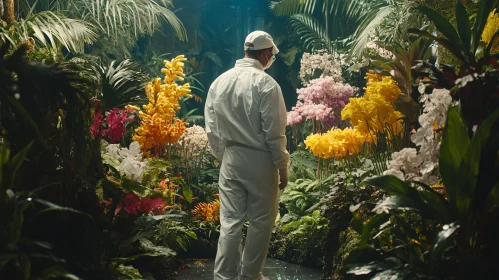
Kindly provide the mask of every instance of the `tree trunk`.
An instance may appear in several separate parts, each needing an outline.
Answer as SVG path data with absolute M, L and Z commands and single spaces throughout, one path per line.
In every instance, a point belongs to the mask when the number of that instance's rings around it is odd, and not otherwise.
M 11 23 L 15 20 L 14 5 L 14 0 L 3 0 L 3 5 L 4 11 L 3 18 L 7 23 Z

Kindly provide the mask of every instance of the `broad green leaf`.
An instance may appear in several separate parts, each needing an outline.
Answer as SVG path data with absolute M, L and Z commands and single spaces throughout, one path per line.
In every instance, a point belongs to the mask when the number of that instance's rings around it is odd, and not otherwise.
M 45 206 L 47 206 L 48 207 L 42 210 L 37 213 L 37 216 L 47 212 L 56 211 L 61 211 L 70 212 L 85 216 L 89 218 L 91 220 L 93 220 L 93 218 L 90 214 L 68 207 L 64 207 L 42 199 L 33 199 L 33 201 L 37 202 Z
M 169 218 L 184 218 L 188 216 L 187 212 L 177 210 L 173 210 L 163 215 L 156 215 L 152 216 L 148 215 L 146 216 L 142 216 L 136 219 L 135 222 L 136 226 L 140 228 L 149 228 L 159 223 L 163 220 Z
M 465 53 L 469 55 L 470 54 L 471 42 L 471 26 L 470 22 L 469 17 L 466 10 L 461 1 L 456 1 L 456 14 L 457 22 L 458 31 L 464 48 Z
M 211 51 L 208 51 L 204 53 L 205 58 L 206 57 L 215 63 L 217 66 L 222 67 L 223 67 L 222 60 L 217 54 Z
M 309 216 L 304 216 L 301 218 L 302 222 L 309 223 L 314 223 L 315 221 L 315 219 Z
M 24 120 L 26 122 L 30 124 L 32 128 L 34 133 L 37 137 L 40 142 L 42 143 L 45 148 L 48 148 L 46 141 L 38 127 L 33 119 L 29 113 L 19 101 L 14 98 L 10 96 L 6 96 L 7 101 L 18 111 Z
M 371 178 L 364 179 L 364 183 L 368 184 L 386 191 L 391 195 L 408 195 L 414 191 L 409 184 L 392 175 L 381 175 L 383 176 L 378 176 Z
M 165 214 L 166 215 L 158 215 L 150 216 L 150 215 L 138 217 L 135 221 L 135 225 L 139 228 L 148 228 L 156 225 L 162 221 L 163 220 L 169 217 L 169 216 Z
M 360 275 L 367 275 L 372 273 L 383 268 L 381 267 L 375 263 L 368 263 L 370 264 L 365 264 L 357 265 L 347 266 L 348 270 L 347 269 L 347 274 Z
M 443 196 L 437 193 L 428 191 L 419 191 L 418 193 L 421 199 L 427 206 L 435 211 L 440 217 L 442 222 L 448 223 L 453 221 L 453 216 L 452 209 L 449 207 L 447 202 Z
M 139 271 L 132 266 L 126 266 L 122 264 L 120 264 L 116 269 L 116 275 L 117 273 L 116 279 L 119 280 L 136 280 L 143 279 L 143 278 Z
M 172 249 L 161 246 L 158 246 L 154 244 L 149 240 L 144 238 L 140 238 L 142 239 L 139 239 L 140 248 L 146 253 L 150 256 L 154 256 L 171 257 L 176 255 L 176 252 Z
M 132 192 L 139 196 L 140 197 L 145 197 L 149 195 L 150 194 L 150 190 L 145 186 L 144 186 L 136 181 L 123 176 L 122 181 L 122 187 L 125 193 L 129 193 Z
M 59 266 L 54 266 L 46 268 L 42 271 L 42 280 L 60 279 L 79 280 L 83 280 L 77 276 L 66 271 Z
M 17 204 L 14 211 L 13 218 L 12 216 L 13 219 L 10 225 L 10 243 L 14 244 L 18 243 L 21 237 L 22 227 L 23 229 L 24 223 L 24 212 L 28 207 L 32 205 L 32 203 L 27 201 L 22 201 Z
M 420 6 L 417 8 L 431 20 L 435 25 L 438 31 L 442 33 L 455 47 L 460 53 L 464 52 L 463 46 L 460 38 L 456 30 L 448 20 L 438 12 L 428 7 L 424 6 Z M 458 19 L 461 20 L 463 19 Z
M 185 234 L 193 239 L 197 240 L 198 239 L 196 233 L 192 231 L 188 230 L 184 232 Z
M 350 223 L 350 225 L 357 233 L 362 234 L 364 225 L 363 224 L 362 220 L 354 214 L 354 216 Z
M 29 280 L 31 277 L 31 262 L 29 257 L 27 256 L 23 256 L 25 257 L 18 258 L 19 265 L 21 270 L 22 271 L 24 280 Z
M 317 169 L 317 162 L 312 161 L 308 159 L 298 156 L 294 156 L 293 155 L 292 160 L 301 164 L 308 168 L 315 170 Z
M 190 203 L 192 202 L 192 198 L 193 194 L 192 190 L 189 185 L 185 183 L 185 181 L 180 178 L 174 177 L 169 179 L 171 180 L 171 181 L 179 184 L 182 188 L 182 193 L 185 200 Z
M 407 275 L 409 272 L 407 269 L 403 268 L 397 269 L 394 268 L 390 269 L 386 269 L 374 275 L 371 279 L 374 280 L 401 280 L 406 279 Z
M 458 59 L 463 63 L 467 63 L 467 58 L 463 55 L 462 51 L 457 47 L 449 40 L 445 38 L 439 38 L 433 35 L 426 31 L 412 28 L 408 29 L 408 33 L 410 33 L 422 36 L 433 40 L 437 42 L 449 51 Z
M 385 213 L 381 213 L 368 220 L 368 222 L 364 223 L 361 238 L 361 240 L 359 244 L 359 248 L 363 248 L 366 246 L 370 236 L 373 229 L 377 228 L 388 221 L 389 217 L 389 215 Z
M 397 195 L 395 196 L 391 196 L 385 199 L 377 204 L 373 211 L 384 211 L 397 210 L 401 210 L 420 211 L 421 210 L 418 206 L 416 202 L 408 196 L 402 195 Z
M 496 182 L 496 183 L 492 188 L 489 196 L 485 204 L 485 208 L 488 209 L 499 207 L 499 182 Z
M 8 164 L 10 157 L 10 149 L 8 144 L 5 140 L 0 146 L 0 198 L 3 202 L 3 199 L 5 195 L 7 185 L 5 181 L 11 181 L 9 180 L 5 180 L 4 172 L 5 173 L 9 172 L 3 168 Z
M 446 193 L 448 197 L 450 205 L 460 213 L 465 211 L 464 206 L 457 199 L 463 196 L 464 191 L 459 184 L 458 179 L 461 176 L 466 176 L 471 175 L 469 170 L 461 170 L 464 172 L 468 172 L 468 174 L 459 174 L 459 168 L 465 157 L 467 152 L 470 147 L 470 139 L 469 139 L 466 127 L 456 108 L 450 106 L 441 145 L 440 154 L 439 167 L 443 182 L 446 187 Z
M 497 157 L 497 145 L 494 145 L 494 138 L 496 138 L 498 134 L 497 130 L 499 117 L 499 108 L 481 124 L 472 140 L 471 147 L 464 161 L 474 179 L 471 191 L 474 192 L 473 198 L 474 200 L 474 208 L 483 206 L 485 203 L 493 187 L 497 182 L 497 172 L 494 172 L 494 162 Z
M 27 146 L 20 151 L 14 156 L 12 158 L 8 163 L 9 171 L 10 182 L 2 182 L 8 184 L 8 188 L 9 188 L 13 186 L 16 173 L 24 161 L 26 157 L 34 142 L 35 141 L 31 141 Z
M 476 18 L 475 24 L 473 28 L 472 49 L 473 53 L 475 53 L 480 45 L 481 37 L 489 15 L 490 13 L 497 5 L 498 0 L 487 0 L 485 1 L 480 1 L 480 3 Z
M 459 227 L 459 225 L 452 223 L 453 224 L 448 224 L 444 225 L 442 231 L 439 232 L 436 240 L 433 247 L 432 254 L 433 256 L 437 256 L 437 259 L 440 259 L 440 256 L 444 253 L 445 249 L 453 244 L 452 239 L 454 234 L 455 234 Z

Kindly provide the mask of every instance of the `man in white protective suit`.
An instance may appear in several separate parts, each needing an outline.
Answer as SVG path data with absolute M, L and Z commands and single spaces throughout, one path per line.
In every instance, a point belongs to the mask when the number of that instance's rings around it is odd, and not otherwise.
M 272 231 L 278 210 L 279 189 L 284 189 L 288 183 L 287 170 L 289 155 L 286 149 L 286 109 L 280 87 L 275 80 L 263 71 L 270 67 L 275 59 L 275 55 L 279 52 L 270 35 L 262 31 L 255 31 L 248 35 L 245 42 L 245 57 L 237 61 L 234 68 L 224 73 L 214 81 L 209 90 L 205 108 L 206 129 L 213 154 L 222 162 L 219 179 L 220 201 L 220 220 L 221 226 L 214 272 L 214 280 L 261 280 L 268 279 L 261 274 L 265 263 Z M 243 225 L 247 217 L 250 222 L 243 251 L 241 243 Z

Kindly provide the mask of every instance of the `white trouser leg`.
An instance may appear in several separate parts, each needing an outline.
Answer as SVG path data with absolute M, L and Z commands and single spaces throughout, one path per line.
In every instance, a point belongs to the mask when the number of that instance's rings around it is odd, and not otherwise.
M 278 210 L 278 181 L 277 170 L 270 170 L 267 175 L 266 182 L 261 182 L 252 186 L 253 188 L 248 191 L 247 214 L 249 221 L 249 225 L 243 254 L 242 261 L 242 267 L 240 280 L 252 280 L 259 279 L 267 257 L 272 230 L 274 226 Z
M 259 278 L 266 259 L 272 229 L 276 219 L 278 204 L 278 172 L 272 162 L 270 153 L 252 150 L 241 147 L 231 147 L 226 149 L 220 174 L 220 199 L 221 203 L 220 214 L 221 226 L 220 235 L 215 263 L 215 280 L 229 280 L 237 279 L 237 272 L 241 262 L 241 253 L 240 249 L 241 239 L 241 232 L 246 216 L 250 222 L 242 259 L 241 280 L 255 280 Z
M 221 222 L 220 232 L 215 263 L 215 280 L 230 280 L 237 279 L 239 266 L 241 261 L 241 247 L 242 229 L 246 216 L 246 205 L 247 193 L 245 188 L 236 180 L 229 178 L 221 171 L 219 183 L 220 195 L 220 224 Z

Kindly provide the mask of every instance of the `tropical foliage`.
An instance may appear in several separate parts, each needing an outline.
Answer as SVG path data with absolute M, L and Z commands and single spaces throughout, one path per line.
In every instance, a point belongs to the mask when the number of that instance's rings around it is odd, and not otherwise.
M 288 149 L 291 154 L 288 185 L 280 195 L 279 212 L 269 250 L 270 257 L 322 269 L 324 279 L 493 279 L 499 246 L 497 226 L 499 204 L 499 100 L 499 24 L 498 1 L 356 0 L 279 0 L 266 6 L 250 1 L 98 0 L 0 0 L 0 279 L 174 279 L 183 258 L 214 258 L 220 229 L 220 198 L 218 192 L 219 161 L 212 156 L 203 122 L 202 105 L 211 82 L 234 63 L 243 31 L 255 25 L 271 32 L 281 52 L 269 73 L 281 84 L 288 109 L 287 120 Z M 258 15 L 257 5 L 266 8 L 264 27 Z M 220 14 L 234 16 L 214 20 Z

